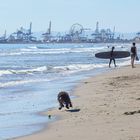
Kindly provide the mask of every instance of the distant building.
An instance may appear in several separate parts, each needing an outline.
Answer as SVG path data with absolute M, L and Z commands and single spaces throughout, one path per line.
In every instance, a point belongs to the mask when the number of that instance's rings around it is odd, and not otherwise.
M 96 25 L 95 30 L 91 30 L 90 28 L 84 28 L 81 24 L 77 23 L 73 24 L 68 31 L 64 33 L 60 32 L 52 32 L 52 24 L 50 20 L 49 25 L 47 31 L 43 33 L 37 34 L 37 37 L 35 37 L 35 32 L 33 35 L 32 28 L 32 23 L 30 23 L 30 25 L 28 29 L 21 27 L 15 32 L 6 37 L 6 31 L 3 36 L 0 37 L 0 43 L 102 43 L 121 42 L 125 42 L 129 41 L 125 39 L 124 38 L 119 36 L 117 38 L 115 35 L 115 26 L 113 30 L 112 30 L 108 28 L 106 29 L 100 29 L 99 26 L 99 22 L 96 23 Z M 140 31 L 138 34 L 137 32 L 136 40 L 140 40 Z
M 140 43 L 140 32 L 138 32 L 137 34 L 136 32 L 136 37 L 134 39 L 135 42 Z
M 94 41 L 95 42 L 110 42 L 114 41 L 115 27 L 113 31 L 112 32 L 109 28 L 107 29 L 101 29 L 100 31 L 99 26 L 99 22 L 96 23 L 96 28 L 94 32 L 92 34 Z
M 51 20 L 49 23 L 49 27 L 47 31 L 48 32 L 46 32 L 42 34 L 43 38 L 43 42 L 51 42 Z
M 8 42 L 12 42 L 13 43 L 15 42 L 20 43 L 18 42 L 22 43 L 35 42 L 36 41 L 36 37 L 32 36 L 32 23 L 30 23 L 30 25 L 29 29 L 26 29 L 22 27 L 15 32 L 10 35 L 7 40 Z

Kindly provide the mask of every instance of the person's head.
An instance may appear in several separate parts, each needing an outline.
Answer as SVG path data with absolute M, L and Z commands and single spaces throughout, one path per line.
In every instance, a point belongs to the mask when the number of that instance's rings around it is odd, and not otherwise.
M 135 46 L 135 42 L 131 43 L 134 45 L 132 46 Z
M 112 49 L 113 50 L 116 48 L 113 46 Z

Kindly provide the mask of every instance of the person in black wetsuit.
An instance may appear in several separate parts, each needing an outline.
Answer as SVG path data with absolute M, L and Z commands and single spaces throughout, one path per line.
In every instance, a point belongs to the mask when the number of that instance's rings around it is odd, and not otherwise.
M 67 92 L 63 91 L 59 92 L 59 93 L 57 98 L 60 105 L 59 109 L 60 111 L 63 107 L 67 107 L 65 108 L 69 109 L 69 107 L 72 107 L 72 104 L 69 96 Z
M 116 64 L 114 56 L 114 51 L 115 47 L 113 45 L 111 52 L 110 51 L 110 55 L 109 68 L 113 59 L 114 65 L 116 68 Z
M 137 49 L 135 45 L 135 42 L 132 43 L 131 52 L 131 62 L 132 68 L 136 67 L 134 66 L 134 62 L 137 56 Z

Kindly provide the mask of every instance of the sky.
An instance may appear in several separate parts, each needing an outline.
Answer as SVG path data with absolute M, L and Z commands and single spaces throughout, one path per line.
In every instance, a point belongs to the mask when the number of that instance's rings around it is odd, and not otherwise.
M 0 34 L 3 34 L 6 29 L 8 33 L 14 32 L 22 26 L 28 29 L 30 22 L 32 22 L 33 32 L 42 31 L 47 31 L 48 25 L 50 20 L 52 23 L 52 31 L 68 31 L 73 24 L 77 23 L 81 24 L 84 28 L 90 28 L 93 30 L 95 30 L 96 23 L 98 20 L 100 29 L 105 28 L 103 29 L 110 28 L 112 31 L 115 25 L 116 32 L 136 32 L 140 31 L 140 0 L 0 0 Z

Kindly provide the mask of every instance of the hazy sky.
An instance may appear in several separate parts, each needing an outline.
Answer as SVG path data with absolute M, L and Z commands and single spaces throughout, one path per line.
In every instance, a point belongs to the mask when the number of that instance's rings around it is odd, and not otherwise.
M 26 28 L 28 28 L 30 22 L 34 23 L 33 24 L 33 31 L 46 31 L 50 20 L 52 21 L 52 30 L 59 31 L 66 31 L 70 29 L 71 25 L 75 23 L 79 23 L 85 27 L 86 28 L 96 29 L 95 28 L 96 22 L 99 21 L 99 27 L 102 28 L 109 28 L 113 29 L 114 25 L 116 27 L 116 31 L 127 32 L 135 32 L 140 31 L 140 0 L 0 0 L 0 34 L 2 34 L 6 28 L 8 33 L 14 32 L 18 28 L 22 26 Z

